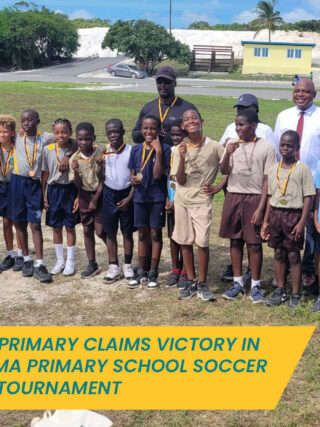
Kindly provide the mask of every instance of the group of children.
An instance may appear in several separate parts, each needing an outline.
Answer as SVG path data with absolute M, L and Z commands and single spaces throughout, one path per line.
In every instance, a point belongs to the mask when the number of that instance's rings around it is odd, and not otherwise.
M 212 301 L 216 298 L 207 284 L 209 257 L 209 241 L 212 216 L 212 197 L 226 186 L 226 195 L 221 220 L 220 237 L 230 239 L 230 251 L 234 277 L 234 284 L 221 295 L 229 301 L 245 294 L 242 271 L 243 247 L 246 242 L 252 275 L 250 297 L 253 303 L 266 303 L 270 306 L 281 304 L 289 298 L 285 288 L 286 263 L 289 259 L 292 278 L 292 290 L 289 305 L 293 308 L 300 304 L 301 259 L 299 254 L 303 244 L 305 222 L 310 210 L 315 190 L 311 173 L 306 165 L 296 160 L 296 154 L 299 149 L 299 136 L 294 130 L 283 133 L 280 143 L 281 162 L 277 162 L 273 145 L 255 135 L 259 119 L 253 110 L 242 110 L 235 119 L 237 138 L 228 140 L 225 148 L 202 133 L 203 120 L 197 110 L 184 111 L 182 119 L 171 126 L 172 147 L 161 142 L 161 122 L 156 116 L 148 115 L 143 118 L 140 128 L 145 142 L 133 146 L 125 144 L 123 123 L 118 119 L 110 119 L 105 126 L 106 135 L 109 142 L 103 150 L 96 146 L 94 128 L 91 123 L 83 122 L 77 125 L 73 140 L 71 123 L 66 119 L 56 119 L 51 133 L 38 132 L 39 114 L 28 108 L 21 115 L 21 130 L 17 132 L 14 117 L 0 116 L 1 171 L 0 176 L 0 214 L 3 218 L 4 237 L 8 254 L 0 266 L 0 271 L 12 268 L 26 276 L 34 276 L 42 282 L 50 282 L 55 274 L 73 275 L 75 271 L 76 224 L 82 223 L 88 266 L 80 275 L 87 280 L 100 272 L 95 255 L 95 234 L 106 244 L 109 260 L 109 267 L 103 280 L 109 284 L 124 276 L 131 290 L 145 283 L 150 290 L 158 287 L 158 270 L 163 243 L 162 232 L 167 217 L 172 263 L 172 271 L 166 287 L 178 286 L 178 299 L 188 299 L 196 295 L 206 301 Z M 275 272 L 278 286 L 269 299 L 265 299 L 260 286 L 263 239 L 275 250 Z M 43 262 L 43 240 L 41 226 L 42 208 L 46 210 L 46 225 L 52 227 L 56 261 L 49 274 Z M 132 267 L 133 233 L 138 229 L 138 265 L 136 270 Z M 117 236 L 119 224 L 123 239 L 124 261 L 121 269 L 119 264 Z M 28 243 L 28 224 L 31 230 L 36 256 L 35 265 L 29 254 Z M 13 248 L 13 225 L 16 229 L 18 252 L 16 257 Z M 193 243 L 197 245 L 198 279 L 195 272 Z M 65 262 L 63 242 L 63 226 L 66 230 L 67 244 L 67 256 Z M 214 185 L 219 169 L 224 176 L 218 185 Z M 316 208 L 315 225 L 320 232 L 320 222 Z M 314 311 L 320 311 L 320 296 L 314 306 Z M 317 254 L 319 269 L 320 243 Z

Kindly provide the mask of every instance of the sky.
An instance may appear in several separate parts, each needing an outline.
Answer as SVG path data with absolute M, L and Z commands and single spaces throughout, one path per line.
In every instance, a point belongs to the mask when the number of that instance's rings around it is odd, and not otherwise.
M 81 18 L 89 19 L 93 18 L 110 19 L 113 24 L 118 19 L 126 20 L 137 19 L 148 19 L 166 27 L 169 27 L 169 10 L 170 0 L 135 0 L 131 1 L 127 0 L 39 0 L 33 0 L 34 3 L 45 6 L 51 10 L 64 13 L 69 15 L 70 19 Z M 240 23 L 246 23 L 255 18 L 253 11 L 258 1 L 254 0 L 236 1 L 238 0 L 202 0 L 198 1 L 190 0 L 171 0 L 172 8 L 172 28 L 187 28 L 191 22 L 202 20 L 208 22 L 212 25 L 220 23 L 227 24 L 235 22 Z M 278 0 L 275 10 L 279 10 L 283 19 L 287 22 L 294 22 L 302 20 L 320 19 L 320 0 Z M 16 1 L 0 0 L 0 7 L 11 6 Z

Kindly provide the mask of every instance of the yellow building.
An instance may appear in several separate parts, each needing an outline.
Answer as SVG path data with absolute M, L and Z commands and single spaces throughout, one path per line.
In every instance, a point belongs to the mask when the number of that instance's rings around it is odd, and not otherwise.
M 243 48 L 243 63 L 242 74 L 255 74 L 259 73 L 272 74 L 309 74 L 311 69 L 312 59 L 312 48 L 316 46 L 315 44 L 297 43 L 267 42 L 241 41 Z

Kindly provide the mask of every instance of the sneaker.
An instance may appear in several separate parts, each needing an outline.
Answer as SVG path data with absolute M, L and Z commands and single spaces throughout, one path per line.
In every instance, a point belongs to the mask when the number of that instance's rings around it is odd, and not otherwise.
M 284 288 L 280 288 L 278 287 L 273 293 L 270 298 L 266 300 L 266 305 L 269 306 L 276 306 L 282 304 L 286 301 L 288 300 L 288 295 L 285 289 Z
M 239 296 L 245 296 L 245 292 L 244 287 L 239 284 L 238 282 L 235 282 L 233 286 L 226 290 L 222 295 L 223 298 L 225 299 L 232 300 L 238 297 Z
M 45 282 L 47 283 L 52 282 L 52 277 L 50 273 L 48 271 L 46 267 L 42 264 L 38 267 L 35 267 L 34 270 L 34 277 L 35 277 L 41 282 Z
M 23 278 L 24 277 L 32 277 L 34 273 L 34 270 L 33 261 L 31 260 L 27 261 L 25 261 L 24 260 L 23 265 L 21 270 Z
M 110 264 L 105 277 L 103 278 L 103 282 L 108 283 L 112 283 L 120 279 L 122 274 L 121 272 L 121 268 L 118 265 L 114 264 Z
M 215 301 L 216 299 L 212 291 L 210 290 L 205 282 L 199 282 L 197 286 L 197 296 L 203 300 L 206 301 Z
M 138 268 L 136 275 L 134 278 L 128 281 L 127 285 L 129 289 L 133 289 L 137 288 L 141 284 L 148 282 L 147 273 L 147 272 L 143 270 Z
M 65 265 L 64 261 L 61 261 L 57 260 L 53 268 L 51 270 L 51 274 L 53 275 L 57 275 L 64 271 Z
M 319 293 L 319 287 L 315 276 L 311 273 L 305 273 L 303 274 L 302 287 L 304 296 L 317 296 Z
M 313 312 L 320 312 L 320 294 L 315 301 L 313 307 Z
M 63 271 L 63 275 L 66 276 L 70 276 L 75 274 L 75 268 L 74 261 L 67 260 L 65 267 Z
M 3 262 L 0 265 L 1 270 L 3 271 L 11 269 L 14 265 L 15 261 L 15 258 L 14 258 L 9 255 L 8 255 L 4 258 Z
M 252 273 L 250 267 L 248 267 L 244 277 L 245 281 L 246 284 L 249 285 L 251 284 L 252 277 Z
M 250 298 L 253 303 L 256 304 L 261 303 L 265 303 L 266 301 L 265 297 L 264 296 L 261 291 L 260 286 L 254 286 L 251 290 L 250 294 Z
M 290 309 L 294 309 L 300 305 L 301 301 L 301 294 L 299 293 L 294 293 L 292 292 L 290 296 L 289 307 Z
M 158 287 L 159 287 L 158 280 L 158 275 L 157 271 L 153 270 L 150 270 L 148 274 L 148 281 L 147 285 L 148 289 L 154 289 Z
M 124 264 L 122 268 L 123 272 L 123 274 L 126 280 L 130 280 L 134 278 L 134 271 L 131 264 Z
M 187 280 L 188 282 L 187 274 L 185 273 L 181 273 L 177 284 L 177 288 L 179 289 L 183 289 L 185 287 Z
M 226 269 L 220 276 L 220 280 L 225 281 L 229 281 L 233 280 L 233 272 L 232 265 L 230 264 L 228 265 L 227 265 Z
M 81 273 L 81 278 L 83 279 L 87 279 L 91 278 L 100 273 L 100 271 L 96 262 L 97 261 L 89 261 L 89 263 L 86 269 L 86 270 Z
M 196 295 L 197 293 L 197 282 L 194 280 L 189 280 L 185 282 L 185 287 L 180 290 L 178 295 L 178 299 L 180 300 L 189 299 Z
M 15 259 L 15 263 L 13 267 L 13 271 L 21 271 L 23 266 L 24 260 L 23 256 L 16 256 Z
M 179 273 L 172 271 L 169 278 L 168 279 L 166 286 L 167 288 L 171 288 L 176 287 L 180 277 Z

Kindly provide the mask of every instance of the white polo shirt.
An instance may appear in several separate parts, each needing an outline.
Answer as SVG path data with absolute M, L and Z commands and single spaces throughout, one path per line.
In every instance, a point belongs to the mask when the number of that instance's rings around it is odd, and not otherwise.
M 125 147 L 119 154 L 105 155 L 105 179 L 104 184 L 110 188 L 116 190 L 122 190 L 127 188 L 131 185 L 130 180 L 130 170 L 128 167 L 129 159 L 131 151 L 132 146 L 127 143 Z M 114 151 L 110 145 L 109 152 Z
M 314 105 L 305 110 L 303 130 L 300 145 L 300 160 L 308 165 L 313 175 L 315 174 L 317 164 L 320 158 L 320 108 Z M 296 130 L 301 111 L 296 105 L 279 113 L 276 122 L 274 134 L 277 142 L 277 153 L 278 159 L 280 159 L 279 144 L 281 136 L 287 130 Z

